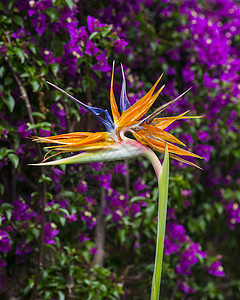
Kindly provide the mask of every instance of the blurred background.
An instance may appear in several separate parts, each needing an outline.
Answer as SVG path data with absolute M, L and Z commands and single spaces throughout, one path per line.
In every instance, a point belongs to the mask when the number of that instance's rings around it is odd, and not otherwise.
M 240 176 L 239 124 L 240 72 L 240 3 L 236 0 L 124 1 L 44 0 L 40 1 L 2 0 L 0 6 L 0 131 L 1 135 L 0 164 L 0 298 L 6 299 L 149 299 L 154 261 L 157 223 L 157 185 L 152 166 L 143 158 L 117 162 L 38 168 L 27 165 L 42 161 L 47 150 L 32 141 L 31 136 L 47 136 L 76 131 L 93 131 L 105 130 L 88 113 L 58 91 L 47 85 L 46 80 L 52 82 L 85 103 L 110 110 L 109 93 L 112 63 L 116 61 L 114 87 L 116 102 L 120 99 L 122 77 L 120 66 L 122 62 L 126 77 L 128 98 L 132 104 L 142 97 L 153 85 L 160 74 L 165 73 L 162 81 L 166 86 L 154 105 L 153 109 L 173 99 L 191 87 L 190 91 L 161 116 L 175 116 L 189 110 L 189 115 L 198 115 L 204 118 L 176 122 L 167 129 L 187 145 L 187 149 L 207 159 L 196 162 L 202 170 L 171 160 L 168 212 L 165 245 L 161 300 L 186 299 L 239 299 L 240 285 L 239 268 Z

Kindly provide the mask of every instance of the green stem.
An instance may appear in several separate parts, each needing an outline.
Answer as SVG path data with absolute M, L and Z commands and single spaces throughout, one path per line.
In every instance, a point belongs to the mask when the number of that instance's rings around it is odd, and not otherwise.
M 158 218 L 157 239 L 156 250 L 154 271 L 153 276 L 152 283 L 151 296 L 151 300 L 158 300 L 160 296 L 160 290 L 162 267 L 163 257 L 164 243 L 166 222 L 167 206 L 168 193 L 169 171 L 169 159 L 168 150 L 166 146 L 165 152 L 165 156 L 163 166 L 161 166 L 160 162 L 156 156 L 153 152 L 151 154 L 147 155 L 151 162 L 155 170 L 156 174 L 158 178 L 159 198 L 158 209 Z

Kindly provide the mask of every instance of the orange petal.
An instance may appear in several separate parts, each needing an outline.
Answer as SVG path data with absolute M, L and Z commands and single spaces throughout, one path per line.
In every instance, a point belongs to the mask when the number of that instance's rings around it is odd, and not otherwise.
M 69 152 L 86 151 L 90 151 L 102 149 L 108 148 L 112 146 L 112 145 L 116 143 L 112 141 L 110 142 L 106 141 L 108 142 L 101 141 L 96 143 L 85 145 L 63 145 L 44 147 L 47 149 L 55 150 L 58 151 Z
M 53 143 L 61 143 L 59 144 L 67 143 L 65 144 L 71 143 L 71 140 L 74 139 L 83 139 L 95 133 L 89 132 L 72 132 L 74 133 L 70 133 L 53 136 L 45 137 L 33 137 L 33 140 L 38 142 Z
M 169 152 L 172 153 L 179 155 L 192 156 L 192 157 L 201 158 L 203 158 L 198 155 L 191 152 L 178 147 L 170 143 L 164 141 L 158 140 L 152 138 L 142 134 L 138 132 L 135 136 L 135 133 L 134 135 L 139 141 L 142 140 L 144 141 L 144 144 L 148 144 L 151 148 L 162 153 L 164 153 L 166 145 L 167 143 Z
M 114 122 L 114 124 L 116 124 L 120 117 L 120 116 L 117 105 L 115 99 L 113 91 L 113 84 L 114 72 L 114 68 L 115 62 L 113 62 L 112 75 L 111 81 L 110 94 L 110 101 L 112 114 Z
M 36 136 L 35 141 L 48 143 L 52 143 L 56 144 L 73 146 L 74 145 L 83 145 L 96 142 L 103 139 L 106 140 L 108 136 L 108 132 L 85 133 L 79 132 L 77 133 L 72 133 L 59 135 L 55 136 L 47 137 L 41 138 L 43 137 L 37 137 Z
M 135 121 L 141 118 L 150 108 L 153 104 L 164 87 L 164 86 L 161 87 L 157 93 L 156 93 L 152 96 L 153 93 L 157 85 L 162 77 L 162 75 L 161 75 L 155 84 L 145 96 L 140 99 L 128 109 L 122 113 L 121 117 L 120 118 L 117 123 L 118 128 L 119 127 L 130 126 Z
M 148 137 L 145 138 L 145 139 L 152 148 L 158 151 L 158 148 L 162 150 L 163 147 L 165 150 L 165 146 L 167 143 L 169 152 L 179 155 L 190 156 L 198 158 L 203 158 L 198 155 L 191 152 L 178 147 L 170 143 L 157 140 L 152 139 Z
M 202 168 L 195 164 L 184 159 L 173 154 L 169 154 L 170 157 L 174 159 L 183 163 L 185 163 L 189 165 L 193 166 L 202 170 Z
M 178 120 L 191 119 L 200 118 L 203 116 L 189 116 L 183 117 L 188 111 L 184 113 L 174 117 L 158 118 L 154 119 L 152 123 L 150 123 L 160 129 L 164 129 L 166 128 L 174 122 L 174 121 Z
M 181 141 L 171 134 L 170 133 L 163 130 L 150 125 L 144 125 L 143 127 L 147 130 L 144 133 L 145 135 L 154 137 L 155 138 L 179 144 L 183 146 L 187 146 L 185 144 L 181 142 Z

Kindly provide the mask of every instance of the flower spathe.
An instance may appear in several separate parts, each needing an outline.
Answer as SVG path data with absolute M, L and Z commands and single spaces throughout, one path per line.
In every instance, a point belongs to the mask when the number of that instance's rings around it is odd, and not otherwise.
M 178 156 L 188 156 L 198 158 L 203 158 L 198 155 L 177 146 L 178 145 L 185 146 L 181 141 L 165 130 L 171 124 L 175 121 L 191 118 L 198 118 L 198 116 L 186 116 L 188 111 L 173 117 L 156 117 L 169 106 L 178 100 L 183 94 L 171 101 L 159 107 L 151 114 L 146 117 L 146 114 L 152 106 L 164 87 L 163 85 L 155 94 L 154 92 L 162 76 L 161 75 L 149 92 L 130 107 L 126 92 L 126 83 L 122 67 L 123 80 L 120 101 L 121 115 L 116 103 L 113 91 L 114 63 L 113 65 L 110 92 L 110 102 L 112 114 L 112 119 L 107 110 L 105 110 L 87 105 L 67 93 L 63 90 L 51 83 L 47 82 L 65 94 L 74 101 L 82 108 L 93 114 L 96 118 L 104 124 L 107 130 L 106 132 L 76 132 L 47 137 L 34 137 L 35 141 L 43 143 L 50 143 L 55 145 L 47 147 L 49 152 L 53 150 L 58 151 L 53 155 L 48 157 L 46 155 L 41 165 L 49 165 L 79 163 L 84 162 L 105 161 L 128 158 L 143 155 L 152 149 L 164 154 L 167 145 L 170 157 L 184 163 L 198 167 L 197 165 Z M 60 153 L 73 152 L 78 152 L 83 151 L 83 153 L 66 158 L 48 162 L 44 162 L 48 159 Z M 124 136 L 126 132 L 131 132 L 137 141 Z

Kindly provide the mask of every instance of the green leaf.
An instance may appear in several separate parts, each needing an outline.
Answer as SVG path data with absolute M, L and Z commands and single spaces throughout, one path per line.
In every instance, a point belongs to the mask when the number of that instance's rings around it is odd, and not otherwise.
M 54 75 L 56 76 L 58 72 L 59 68 L 59 65 L 54 63 L 51 64 L 51 69 Z
M 46 118 L 46 116 L 39 112 L 34 112 L 31 114 L 35 117 L 42 118 L 44 121 Z
M 32 228 L 31 231 L 32 234 L 35 238 L 36 240 L 39 236 L 40 232 L 40 230 L 36 228 Z
M 90 41 L 91 40 L 100 33 L 98 32 L 93 32 L 89 37 Z
M 60 215 L 58 215 L 58 218 L 61 225 L 64 226 L 66 223 L 66 218 L 64 216 Z
M 52 207 L 50 206 L 46 206 L 48 207 L 45 207 L 44 211 L 47 212 L 51 212 L 52 211 Z
M 32 53 L 33 52 L 35 55 L 37 52 L 36 45 L 34 43 L 30 43 L 29 42 L 28 47 Z
M 50 130 L 51 128 L 51 123 L 47 122 L 40 122 L 42 123 L 33 124 L 28 126 L 29 131 L 30 130 L 36 128 L 40 128 L 44 130 Z
M 118 232 L 119 240 L 120 238 L 120 243 L 123 245 L 126 239 L 126 232 L 125 228 L 121 228 Z
M 64 214 L 68 216 L 70 215 L 68 211 L 69 210 L 67 210 L 63 208 L 58 208 L 58 211 L 63 213 Z
M 31 86 L 32 84 L 33 92 L 35 92 L 39 89 L 40 85 L 38 82 L 39 81 L 34 80 L 30 82 Z
M 1 1 L 0 4 L 0 10 L 4 12 L 5 11 L 5 7 L 3 3 Z
M 0 195 L 3 195 L 4 193 L 4 186 L 1 182 L 0 184 Z
M 73 8 L 73 6 L 74 4 L 72 0 L 65 0 L 66 2 L 66 3 L 70 9 L 71 11 Z
M 5 148 L 7 147 L 3 147 L 1 148 L 0 149 L 0 159 L 2 159 L 8 155 L 9 153 L 13 153 L 14 151 L 11 149 Z
M 0 77 L 2 78 L 4 75 L 5 70 L 4 66 L 1 66 L 0 69 Z
M 30 77 L 30 74 L 26 72 L 25 72 L 21 74 L 20 75 L 21 78 L 25 78 Z
M 11 0 L 7 2 L 8 4 L 8 10 L 11 10 L 15 2 L 15 0 Z
M 10 95 L 6 96 L 5 97 L 4 95 L 3 100 L 7 106 L 10 112 L 14 112 L 13 111 L 15 105 L 15 101 L 14 98 Z
M 50 7 L 45 10 L 45 11 L 50 18 L 51 22 L 53 22 L 57 20 L 58 16 L 58 10 L 57 12 L 56 8 L 52 7 Z
M 17 155 L 13 153 L 9 153 L 11 154 L 8 154 L 8 157 L 14 166 L 16 169 L 19 163 L 19 159 Z
M 39 183 L 42 183 L 44 181 L 48 182 L 52 182 L 52 179 L 44 174 L 43 173 L 39 179 Z
M 14 50 L 16 54 L 20 59 L 21 63 L 24 63 L 25 59 L 25 53 L 22 49 L 18 48 L 14 48 Z
M 62 291 L 58 291 L 58 294 L 59 298 L 57 299 L 61 300 L 65 300 L 65 296 L 63 292 Z
M 17 15 L 16 14 L 13 18 L 13 20 L 18 26 L 23 27 L 24 27 L 24 25 L 22 17 L 21 17 Z
M 9 219 L 10 221 L 12 214 L 12 210 L 10 209 L 6 210 L 5 213 L 8 221 Z
M 4 79 L 4 85 L 8 85 L 12 84 L 13 80 L 13 78 L 8 74 Z

